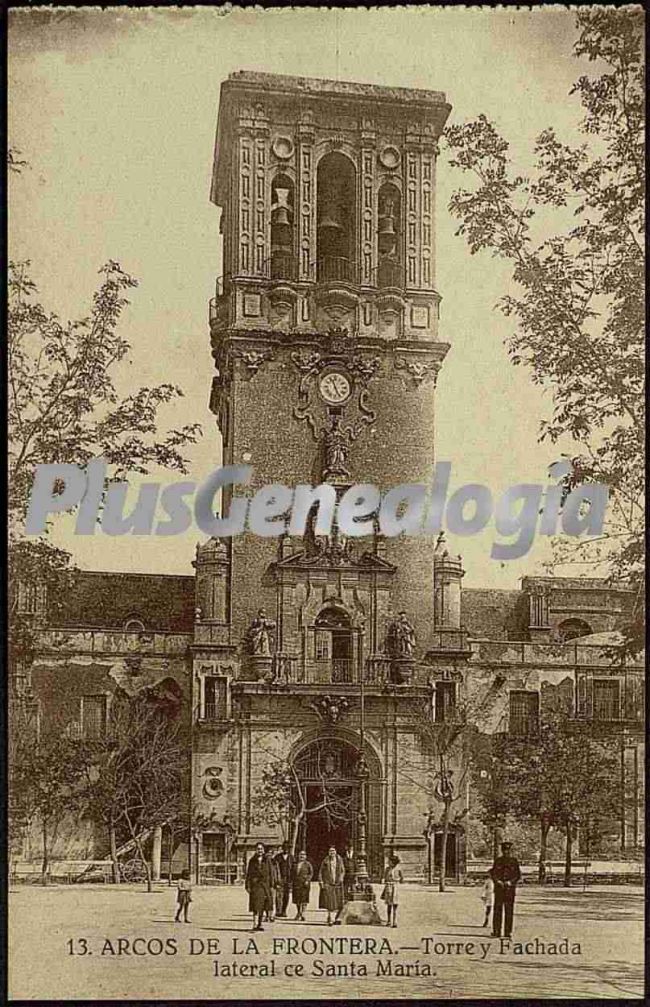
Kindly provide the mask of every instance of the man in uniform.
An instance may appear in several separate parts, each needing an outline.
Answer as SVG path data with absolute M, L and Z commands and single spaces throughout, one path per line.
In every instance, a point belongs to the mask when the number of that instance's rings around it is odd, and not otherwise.
M 502 919 L 505 913 L 503 936 L 508 939 L 512 934 L 514 904 L 517 884 L 521 878 L 521 872 L 519 863 L 511 854 L 512 844 L 504 841 L 501 845 L 502 854 L 495 859 L 491 872 L 494 883 L 494 903 L 492 936 L 501 937 Z

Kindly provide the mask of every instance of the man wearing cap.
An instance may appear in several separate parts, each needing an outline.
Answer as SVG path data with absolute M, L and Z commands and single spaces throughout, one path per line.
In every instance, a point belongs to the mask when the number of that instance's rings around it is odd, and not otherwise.
M 521 872 L 519 863 L 511 854 L 512 844 L 504 841 L 501 845 L 502 854 L 495 859 L 492 869 L 492 876 L 494 883 L 493 937 L 501 937 L 502 921 L 505 912 L 503 937 L 508 938 L 512 936 L 514 905 L 517 885 L 521 878 Z

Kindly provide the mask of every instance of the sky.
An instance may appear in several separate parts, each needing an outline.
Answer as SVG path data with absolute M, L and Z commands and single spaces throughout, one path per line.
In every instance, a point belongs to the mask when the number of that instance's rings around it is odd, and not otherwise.
M 201 441 L 188 451 L 192 477 L 198 482 L 220 464 L 220 440 L 207 404 L 213 368 L 209 345 L 208 306 L 220 268 L 219 210 L 208 201 L 219 90 L 228 73 L 242 69 L 444 91 L 453 108 L 449 121 L 458 124 L 484 113 L 510 142 L 513 160 L 523 171 L 531 167 L 534 138 L 551 124 L 565 141 L 576 142 L 581 107 L 569 89 L 585 68 L 572 54 L 575 14 L 566 8 L 541 6 L 533 9 L 443 8 L 230 10 L 204 9 L 12 10 L 9 31 L 9 141 L 30 164 L 27 170 L 10 178 L 9 238 L 11 258 L 30 260 L 42 303 L 65 319 L 86 315 L 102 263 L 112 258 L 140 281 L 119 329 L 132 346 L 129 362 L 121 367 L 118 384 L 124 393 L 146 384 L 172 381 L 183 388 L 185 397 L 160 413 L 165 426 L 200 421 L 204 431 Z M 551 403 L 523 369 L 510 365 L 504 344 L 513 324 L 494 306 L 509 288 L 509 267 L 485 254 L 471 256 L 447 208 L 451 193 L 465 182 L 441 157 L 438 164 L 437 287 L 442 295 L 440 338 L 452 344 L 438 380 L 436 459 L 452 462 L 452 489 L 473 481 L 488 485 L 496 497 L 516 482 L 546 483 L 548 466 L 570 445 L 538 444 L 539 421 L 550 415 Z M 52 540 L 70 550 L 81 568 L 189 574 L 196 543 L 203 538 L 197 529 L 171 539 L 72 535 L 74 520 L 63 517 L 54 524 Z M 505 562 L 489 558 L 495 531 L 490 527 L 475 537 L 449 540 L 451 550 L 463 553 L 466 587 L 514 588 L 522 575 L 539 573 L 550 556 L 549 539 L 538 538 L 526 558 Z

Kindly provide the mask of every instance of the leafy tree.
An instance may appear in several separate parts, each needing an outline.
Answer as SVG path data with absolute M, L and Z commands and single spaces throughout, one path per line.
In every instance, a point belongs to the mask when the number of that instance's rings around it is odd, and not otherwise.
M 64 819 L 81 808 L 83 799 L 81 786 L 87 767 L 87 753 L 82 743 L 68 736 L 54 723 L 37 738 L 32 736 L 27 744 L 20 744 L 14 748 L 11 778 L 13 800 L 18 803 L 26 821 L 38 820 L 40 824 L 42 845 L 42 881 L 46 884 L 49 872 L 51 849 L 60 826 Z
M 38 302 L 36 286 L 29 274 L 29 262 L 10 263 L 8 285 L 9 417 L 9 508 L 12 527 L 24 517 L 37 464 L 50 463 L 72 463 L 83 466 L 94 457 L 105 457 L 117 480 L 132 472 L 146 473 L 151 464 L 186 472 L 182 448 L 197 439 L 200 427 L 191 423 L 157 438 L 158 409 L 182 393 L 178 387 L 167 383 L 152 387 L 144 387 L 122 397 L 117 392 L 114 378 L 116 366 L 127 357 L 130 347 L 117 328 L 127 303 L 126 293 L 138 283 L 113 260 L 99 270 L 101 280 L 87 317 L 63 323 Z
M 546 879 L 547 844 L 550 830 L 558 829 L 565 836 L 565 885 L 570 887 L 571 879 L 573 842 L 579 825 L 593 824 L 606 819 L 616 812 L 618 799 L 617 755 L 614 741 L 597 735 L 592 725 L 576 721 L 565 711 L 557 709 L 546 713 L 537 731 L 524 737 L 498 733 L 490 739 L 490 761 L 495 767 L 496 778 L 481 777 L 479 771 L 475 776 L 479 798 L 488 821 L 492 808 L 490 804 L 492 792 L 497 803 L 500 795 L 505 795 L 505 810 L 519 820 L 537 822 L 539 829 L 538 879 L 542 884 Z
M 541 424 L 540 439 L 554 443 L 568 435 L 577 445 L 564 486 L 566 492 L 580 483 L 599 482 L 610 486 L 609 522 L 601 540 L 582 540 L 560 550 L 558 561 L 606 564 L 613 578 L 628 580 L 636 590 L 636 605 L 627 634 L 631 647 L 642 646 L 644 533 L 644 396 L 644 118 L 643 11 L 637 7 L 590 7 L 578 10 L 575 54 L 595 64 L 595 75 L 582 75 L 571 90 L 582 102 L 584 144 L 567 144 L 548 127 L 535 142 L 535 170 L 529 177 L 513 172 L 508 144 L 484 115 L 466 124 L 447 127 L 445 137 L 452 165 L 471 178 L 473 187 L 456 191 L 449 204 L 472 254 L 487 251 L 511 264 L 515 292 L 502 298 L 499 305 L 516 326 L 507 343 L 512 363 L 529 367 L 534 382 L 553 391 L 553 414 Z M 559 233 L 541 238 L 548 217 L 558 218 Z

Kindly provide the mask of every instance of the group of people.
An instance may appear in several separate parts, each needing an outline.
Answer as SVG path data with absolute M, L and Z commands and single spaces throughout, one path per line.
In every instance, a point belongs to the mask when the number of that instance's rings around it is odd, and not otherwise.
M 249 898 L 249 911 L 253 913 L 255 931 L 263 930 L 263 921 L 273 922 L 277 918 L 286 918 L 290 897 L 296 907 L 295 920 L 305 921 L 304 912 L 309 903 L 314 870 L 303 849 L 295 858 L 286 842 L 279 849 L 259 843 L 246 871 L 246 888 Z M 512 938 L 516 886 L 522 878 L 519 862 L 512 855 L 512 843 L 503 841 L 500 853 L 488 873 L 481 895 L 485 908 L 484 927 L 488 925 L 492 915 L 492 937 Z M 344 904 L 354 892 L 355 872 L 354 853 L 349 847 L 342 858 L 332 845 L 320 867 L 317 880 L 319 884 L 319 908 L 327 911 L 327 925 L 339 924 Z M 396 927 L 399 901 L 399 887 L 403 880 L 399 856 L 392 854 L 383 876 L 384 887 L 380 896 L 387 906 L 387 926 Z M 186 923 L 192 898 L 188 871 L 184 871 L 178 882 L 176 922 L 183 915 Z
M 290 851 L 288 843 L 284 843 L 280 851 L 260 843 L 248 864 L 246 875 L 246 888 L 249 898 L 249 910 L 254 916 L 254 930 L 263 930 L 263 922 L 272 922 L 277 918 L 286 918 L 290 897 L 296 907 L 296 920 L 305 920 L 304 912 L 310 900 L 311 883 L 314 878 L 314 871 L 305 851 L 300 851 L 296 859 Z M 321 864 L 317 879 L 319 886 L 319 908 L 327 912 L 327 925 L 341 924 L 340 918 L 344 905 L 354 891 L 355 871 L 354 855 L 351 848 L 346 849 L 344 856 L 339 855 L 335 847 L 331 846 Z M 402 880 L 398 856 L 392 856 L 385 873 L 382 897 L 388 906 L 388 925 L 397 926 L 398 885 Z

